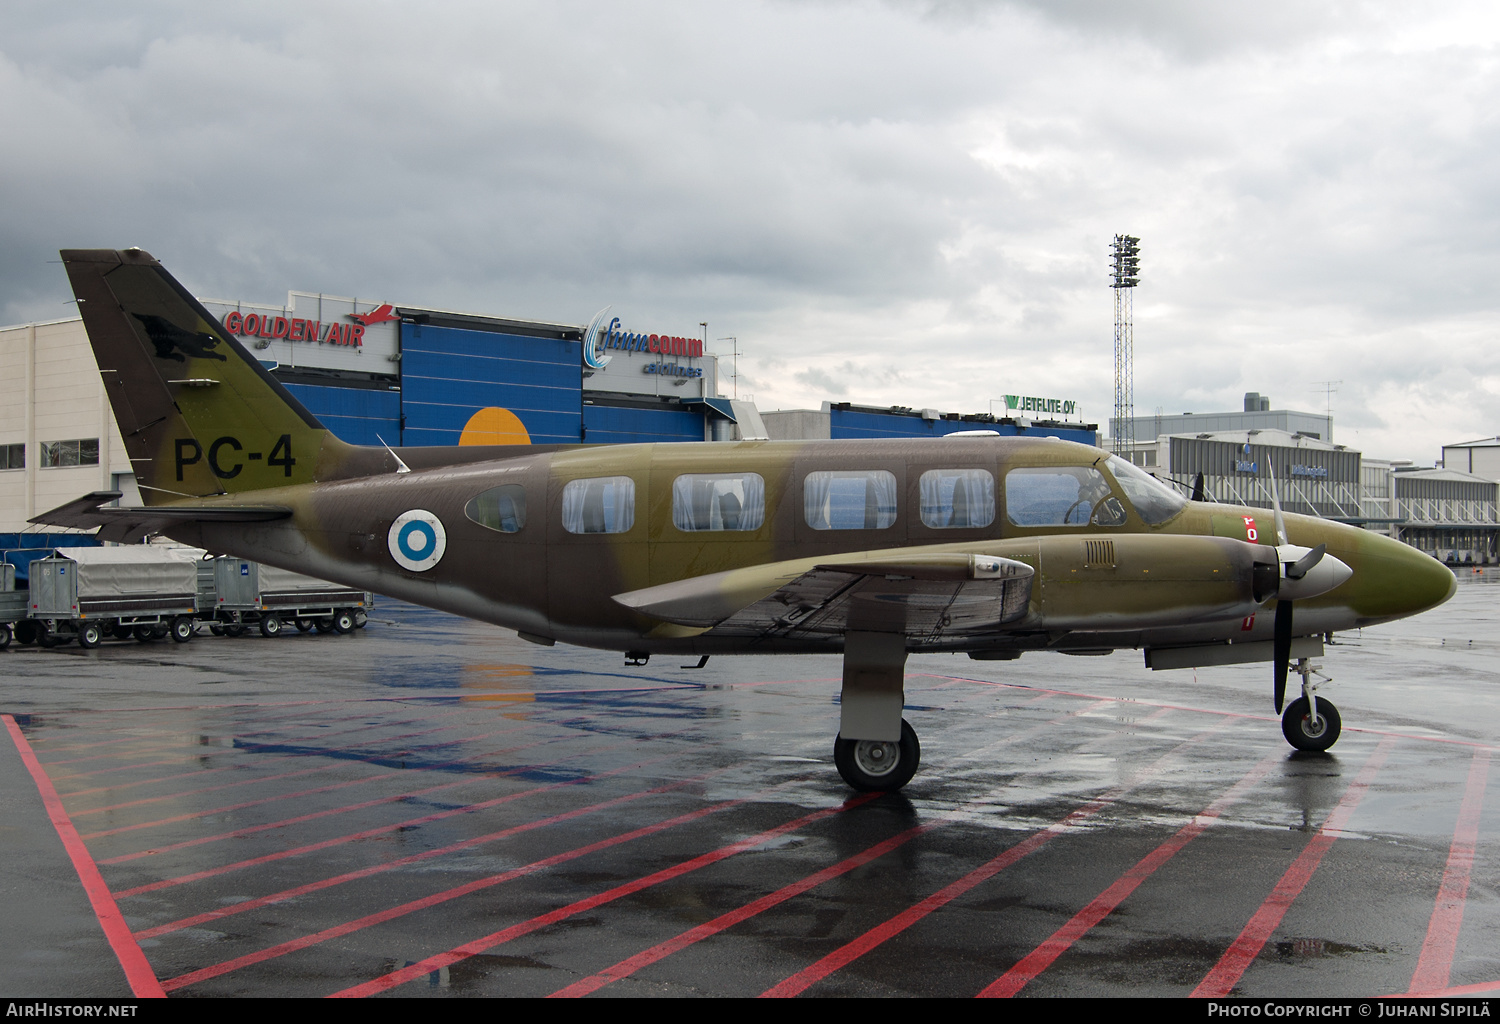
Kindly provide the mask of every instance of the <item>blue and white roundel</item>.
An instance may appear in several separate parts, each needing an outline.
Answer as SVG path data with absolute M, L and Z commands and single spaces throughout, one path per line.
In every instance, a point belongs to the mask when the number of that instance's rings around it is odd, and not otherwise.
M 446 536 L 444 528 L 438 517 L 429 511 L 418 509 L 405 512 L 393 522 L 388 535 L 388 546 L 393 559 L 402 567 L 411 571 L 421 572 L 434 567 L 442 558 L 446 548 Z

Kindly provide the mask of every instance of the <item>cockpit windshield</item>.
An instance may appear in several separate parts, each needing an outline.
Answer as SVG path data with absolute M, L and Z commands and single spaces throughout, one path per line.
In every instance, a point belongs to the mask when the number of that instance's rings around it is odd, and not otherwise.
M 1158 525 L 1172 518 L 1186 506 L 1186 499 L 1143 470 L 1118 456 L 1111 455 L 1105 464 L 1143 521 L 1151 525 Z

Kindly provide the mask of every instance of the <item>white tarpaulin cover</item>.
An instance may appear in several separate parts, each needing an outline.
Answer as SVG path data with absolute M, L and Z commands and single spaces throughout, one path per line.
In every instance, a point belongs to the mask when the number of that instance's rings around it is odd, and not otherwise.
M 259 570 L 259 581 L 262 594 L 273 593 L 280 594 L 314 590 L 325 591 L 335 588 L 335 584 L 261 563 Z
M 80 599 L 143 595 L 195 594 L 197 587 L 197 560 L 188 553 L 176 554 L 146 545 L 105 548 L 65 548 L 66 557 L 76 562 L 78 595 Z

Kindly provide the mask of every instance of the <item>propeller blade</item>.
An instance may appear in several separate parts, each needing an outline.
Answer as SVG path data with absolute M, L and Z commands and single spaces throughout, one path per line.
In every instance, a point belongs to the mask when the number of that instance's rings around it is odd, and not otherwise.
M 1192 488 L 1191 500 L 1202 503 L 1205 499 L 1205 477 L 1203 472 L 1198 472 L 1195 477 Z
M 1303 579 L 1308 572 L 1322 560 L 1326 553 L 1327 548 L 1326 544 L 1319 544 L 1316 548 L 1312 549 L 1292 564 L 1286 567 L 1286 576 L 1290 579 Z
M 1271 485 L 1275 526 L 1279 545 L 1285 545 L 1289 543 L 1284 519 L 1279 500 L 1278 490 L 1274 474 L 1274 468 L 1268 465 L 1268 474 Z
M 1273 647 L 1274 669 L 1274 703 L 1275 709 L 1279 714 L 1283 708 L 1290 657 L 1292 636 L 1292 600 L 1278 600 L 1275 613 Z

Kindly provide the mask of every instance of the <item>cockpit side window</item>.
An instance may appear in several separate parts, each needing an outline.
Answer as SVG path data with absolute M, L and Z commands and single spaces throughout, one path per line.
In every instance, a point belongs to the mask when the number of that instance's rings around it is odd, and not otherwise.
M 1106 465 L 1142 520 L 1149 525 L 1158 525 L 1172 518 L 1186 506 L 1188 500 L 1143 470 L 1118 456 L 1111 455 Z
M 925 472 L 920 476 L 919 488 L 921 521 L 926 527 L 940 529 L 987 527 L 993 522 L 995 515 L 995 483 L 993 475 L 985 469 L 941 469 Z
M 574 480 L 565 485 L 562 497 L 562 518 L 564 529 L 572 534 L 607 534 L 628 532 L 634 524 L 635 498 L 635 486 L 633 478 L 622 476 Z
M 1091 467 L 1059 467 L 1014 468 L 1005 475 L 1006 518 L 1017 526 L 1085 526 L 1092 521 L 1099 525 L 1122 525 L 1125 517 L 1104 475 Z
M 465 515 L 474 522 L 489 529 L 504 533 L 515 533 L 524 528 L 526 521 L 526 489 L 518 484 L 507 484 L 488 489 L 473 498 L 465 505 Z

